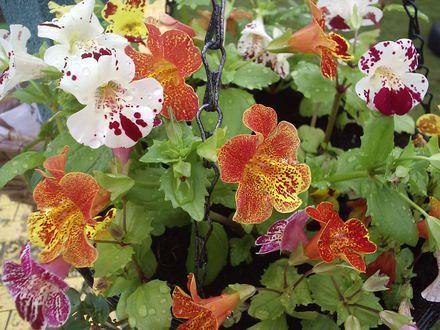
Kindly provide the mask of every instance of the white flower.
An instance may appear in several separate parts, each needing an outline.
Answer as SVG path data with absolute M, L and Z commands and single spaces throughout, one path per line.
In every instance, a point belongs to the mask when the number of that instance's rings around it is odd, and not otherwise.
M 151 77 L 140 80 L 132 81 L 135 73 L 134 63 L 130 60 L 126 61 L 121 61 L 112 56 L 106 56 L 97 61 L 89 60 L 88 67 L 83 67 L 81 63 L 71 62 L 66 68 L 66 73 L 60 83 L 60 87 L 76 96 L 79 102 L 87 106 L 83 109 L 70 116 L 67 121 L 67 127 L 75 140 L 92 148 L 97 148 L 104 144 L 111 148 L 132 147 L 140 139 L 149 134 L 154 125 L 156 115 L 161 112 L 163 100 L 163 89 L 159 82 Z M 83 72 L 82 76 L 77 72 Z M 88 73 L 84 74 L 86 68 Z
M 422 297 L 428 301 L 433 302 L 440 302 L 440 251 L 435 251 L 435 256 L 437 260 L 438 270 L 438 274 L 435 280 L 421 293 Z
M 81 66 L 86 67 L 92 61 L 98 62 L 102 58 L 111 56 L 124 60 L 127 56 L 123 49 L 128 45 L 128 41 L 124 37 L 110 33 L 103 33 L 104 30 L 94 12 L 95 0 L 83 0 L 74 6 L 64 15 L 49 22 L 44 22 L 38 26 L 38 33 L 39 37 L 48 38 L 54 40 L 57 44 L 47 49 L 44 56 L 45 62 L 57 68 L 65 74 L 69 73 L 67 68 L 73 60 L 77 63 L 86 62 Z M 87 75 L 89 70 L 76 72 L 75 79 L 84 74 Z
M 9 91 L 22 82 L 38 78 L 41 76 L 41 70 L 47 65 L 40 59 L 32 56 L 27 53 L 27 42 L 31 35 L 29 29 L 21 25 L 10 25 L 10 32 L 6 30 L 0 30 L 0 99 L 4 97 L 7 93 Z
M 371 109 L 377 109 L 385 115 L 404 115 L 422 101 L 428 89 L 429 84 L 427 78 L 421 74 L 412 72 L 418 68 L 418 52 L 410 39 L 401 39 L 396 42 L 388 41 L 378 43 L 362 56 L 359 62 L 359 69 L 368 76 L 360 80 L 356 86 L 356 91 L 359 97 L 364 100 Z
M 323 10 L 324 15 L 328 28 L 336 30 L 347 30 L 356 29 L 362 26 L 368 26 L 377 24 L 382 19 L 383 15 L 382 11 L 378 8 L 371 5 L 377 4 L 379 0 L 319 0 L 317 6 Z
M 262 18 L 258 18 L 247 25 L 241 34 L 241 37 L 238 42 L 237 50 L 238 54 L 246 59 L 257 63 L 261 63 L 271 68 L 284 79 L 289 74 L 290 68 L 287 58 L 291 56 L 291 54 L 277 54 L 269 53 L 266 49 L 269 44 L 273 39 L 265 30 L 264 24 Z M 282 33 L 280 30 L 275 28 L 273 32 L 273 37 L 275 38 L 279 37 Z

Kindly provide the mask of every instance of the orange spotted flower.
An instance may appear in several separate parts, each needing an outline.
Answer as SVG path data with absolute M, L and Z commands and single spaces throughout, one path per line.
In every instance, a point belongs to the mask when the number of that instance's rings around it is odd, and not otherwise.
M 309 5 L 313 18 L 310 24 L 294 33 L 286 40 L 283 36 L 279 39 L 274 40 L 267 50 L 272 52 L 277 51 L 277 47 L 282 52 L 290 51 L 293 52 L 300 52 L 308 54 L 316 54 L 321 56 L 321 71 L 323 76 L 331 79 L 335 77 L 337 73 L 337 58 L 346 61 L 351 60 L 352 56 L 348 53 L 349 45 L 347 41 L 341 36 L 333 32 L 327 33 L 325 29 L 325 21 L 322 10 L 317 7 L 313 0 L 309 0 Z
M 37 205 L 38 211 L 31 213 L 28 219 L 27 230 L 31 243 L 43 248 L 39 255 L 41 263 L 48 263 L 61 255 L 65 261 L 75 267 L 84 267 L 91 266 L 97 258 L 97 251 L 90 243 L 88 239 L 92 239 L 108 225 L 114 216 L 114 210 L 110 210 L 105 217 L 94 217 L 108 202 L 109 194 L 103 191 L 94 178 L 88 174 L 77 172 L 64 173 L 68 150 L 66 146 L 60 154 L 49 158 L 45 161 L 44 167 L 50 174 L 42 173 L 45 177 L 36 187 L 33 194 L 34 199 Z
M 189 35 L 180 30 L 169 30 L 162 34 L 156 26 L 148 24 L 147 25 L 149 31 L 148 48 L 149 53 L 141 53 L 128 46 L 126 50 L 127 54 L 132 58 L 135 64 L 136 68 L 135 80 L 152 77 L 159 81 L 164 89 L 164 101 L 162 110 L 162 114 L 169 118 L 167 111 L 169 107 L 172 110 L 177 120 L 182 120 L 189 121 L 194 118 L 198 109 L 198 98 L 193 88 L 189 85 L 185 83 L 185 78 L 198 70 L 202 63 L 199 49 L 195 47 L 193 41 Z
M 369 240 L 368 231 L 363 223 L 359 220 L 354 218 L 350 219 L 344 223 L 337 213 L 334 209 L 332 204 L 328 202 L 324 202 L 315 207 L 306 207 L 306 213 L 321 224 L 321 230 L 314 236 L 305 249 L 305 254 L 312 259 L 320 259 L 328 263 L 339 257 L 346 261 L 356 269 L 365 273 L 366 267 L 362 255 L 374 253 L 377 249 L 376 245 Z
M 239 183 L 238 189 L 236 193 L 236 212 L 233 219 L 241 223 L 261 223 L 271 216 L 273 207 L 278 211 L 284 213 L 292 212 L 303 203 L 297 195 L 309 189 L 311 178 L 310 170 L 307 165 L 296 163 L 296 153 L 300 143 L 296 129 L 292 124 L 282 121 L 277 126 L 277 115 L 274 109 L 257 104 L 246 110 L 243 116 L 243 122 L 250 129 L 254 131 L 257 135 L 239 135 L 232 138 L 221 147 L 218 154 L 218 160 L 222 181 L 230 183 Z
M 417 127 L 421 133 L 422 133 L 428 136 L 440 136 L 440 116 L 433 114 L 425 114 L 418 118 L 417 123 Z
M 218 296 L 206 299 L 203 299 L 198 296 L 194 274 L 190 274 L 188 277 L 187 287 L 190 292 L 191 296 L 185 293 L 180 287 L 176 286 L 173 292 L 173 303 L 172 310 L 174 317 L 189 320 L 178 326 L 178 330 L 198 330 L 202 329 L 207 330 L 217 330 L 220 326 L 232 312 L 240 302 L 240 293 L 236 292 L 231 294 L 222 294 Z

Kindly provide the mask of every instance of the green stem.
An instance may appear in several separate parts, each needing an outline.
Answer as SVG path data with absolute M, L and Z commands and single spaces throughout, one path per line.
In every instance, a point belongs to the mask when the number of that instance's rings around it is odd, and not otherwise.
M 358 171 L 354 171 L 343 173 L 338 173 L 334 175 L 329 177 L 326 181 L 331 182 L 329 183 L 334 183 L 356 179 L 366 178 L 371 174 L 366 170 L 356 170 Z
M 260 291 L 264 291 L 273 292 L 281 295 L 282 293 L 283 295 L 283 292 L 279 290 L 268 288 L 256 287 L 256 290 Z
M 356 28 L 355 33 L 353 44 L 353 56 L 356 56 L 356 52 L 358 40 L 359 34 L 359 29 L 357 29 Z
M 341 101 L 344 94 L 344 92 L 341 92 L 341 89 L 338 82 L 338 79 L 336 79 L 336 92 L 330 116 L 329 117 L 325 133 L 324 144 L 328 144 L 331 138 L 336 120 Z
M 365 305 L 354 303 L 356 304 L 348 304 L 349 307 L 355 307 L 363 309 L 377 315 L 382 311 L 366 306 L 363 306 Z
M 409 157 L 406 157 L 400 158 L 396 160 L 395 159 L 395 163 L 400 163 L 405 161 L 416 160 L 422 160 L 429 161 L 429 159 L 428 157 L 420 156 L 413 156 Z
M 399 196 L 409 204 L 415 209 L 421 213 L 425 218 L 429 218 L 430 216 L 429 214 L 413 201 L 408 197 L 404 194 L 400 192 L 399 191 Z
M 125 196 L 123 198 L 122 196 L 123 210 L 123 216 L 122 220 L 123 230 L 125 234 L 127 234 L 127 230 L 126 209 L 127 204 Z

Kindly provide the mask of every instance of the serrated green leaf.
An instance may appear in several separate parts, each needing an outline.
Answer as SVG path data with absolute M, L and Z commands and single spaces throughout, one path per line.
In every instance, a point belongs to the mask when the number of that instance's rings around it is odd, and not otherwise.
M 274 320 L 268 320 L 262 321 L 247 329 L 248 330 L 287 330 L 289 329 L 285 315 L 284 314 Z
M 280 80 L 280 76 L 272 70 L 264 65 L 251 62 L 247 62 L 247 63 L 239 68 L 236 72 L 231 82 L 241 87 L 252 90 L 257 89 L 261 89 L 270 85 Z
M 255 240 L 252 235 L 246 235 L 241 238 L 232 238 L 230 241 L 230 257 L 232 266 L 237 266 L 241 263 L 248 260 L 252 259 L 251 249 L 254 245 Z
M 128 201 L 126 205 L 126 212 L 125 216 L 126 222 L 126 228 L 127 232 L 123 237 L 123 242 L 128 243 L 139 244 L 147 240 L 151 243 L 151 238 L 150 236 L 153 229 L 152 224 L 152 218 L 148 210 L 145 206 L 136 204 L 130 201 Z M 123 210 L 118 210 L 114 224 L 116 226 L 119 228 L 123 228 L 123 221 L 124 215 Z
M 252 317 L 257 318 L 261 320 L 275 320 L 279 318 L 284 312 L 284 308 L 281 302 L 281 295 L 278 293 L 270 291 L 260 291 L 252 297 L 250 306 L 248 312 Z
M 153 141 L 153 145 L 149 147 L 147 153 L 139 159 L 141 162 L 148 163 L 161 163 L 168 164 L 173 163 L 179 161 L 180 157 L 180 152 L 177 146 L 175 146 L 170 140 L 164 141 L 158 141 Z
M 223 227 L 217 223 L 213 223 L 213 230 L 207 242 L 207 248 L 208 258 L 206 276 L 206 284 L 209 284 L 216 279 L 218 275 L 227 263 L 228 251 L 228 237 Z M 192 272 L 193 274 L 195 269 L 194 262 L 194 230 L 192 230 L 190 244 L 188 248 L 188 253 L 186 261 L 186 266 L 188 273 Z M 204 235 L 208 232 L 209 226 L 206 222 L 198 223 L 200 235 Z
M 361 138 L 361 142 L 359 163 L 366 169 L 371 169 L 384 163 L 388 156 L 394 148 L 394 120 L 392 116 L 373 115 L 366 124 L 364 130 L 364 134 Z
M 414 221 L 412 213 L 408 203 L 401 198 L 398 193 L 385 184 L 373 180 L 369 185 L 364 185 L 364 189 L 363 196 L 367 199 L 368 211 L 368 215 L 371 215 L 373 223 L 381 234 L 394 240 L 401 244 L 405 243 L 412 246 L 416 246 L 418 239 L 418 234 L 417 227 Z
M 97 243 L 98 254 L 98 258 L 94 264 L 95 276 L 98 277 L 109 276 L 117 272 L 130 262 L 135 250 L 130 246 L 121 246 L 117 244 L 105 243 Z
M 16 176 L 24 174 L 26 171 L 31 170 L 43 164 L 45 159 L 44 155 L 40 152 L 33 151 L 29 151 L 20 154 L 16 156 L 9 161 L 4 164 L 0 169 L 0 188 L 4 187 L 6 184 Z
M 94 174 L 95 179 L 97 180 L 100 186 L 106 190 L 111 193 L 111 202 L 122 196 L 126 194 L 134 185 L 134 180 L 127 176 L 122 174 L 118 174 L 104 173 L 99 171 L 95 171 Z
M 339 330 L 340 328 L 334 321 L 334 320 L 327 316 L 322 314 L 320 314 L 314 319 L 308 320 L 303 320 L 301 321 L 301 325 L 303 330 L 319 330 L 323 329 L 330 330 Z
M 298 128 L 298 134 L 301 140 L 301 147 L 305 152 L 310 153 L 317 153 L 319 147 L 324 140 L 325 135 L 324 131 L 319 128 L 312 127 L 307 125 L 303 125 Z
M 131 327 L 139 329 L 169 329 L 171 320 L 171 310 L 172 301 L 169 288 L 165 282 L 158 280 L 153 280 L 137 288 L 127 299 L 127 311 L 129 323 Z

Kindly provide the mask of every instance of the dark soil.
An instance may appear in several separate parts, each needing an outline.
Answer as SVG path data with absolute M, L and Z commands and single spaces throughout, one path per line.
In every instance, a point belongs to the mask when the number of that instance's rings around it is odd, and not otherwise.
M 173 285 L 178 285 L 186 289 L 186 269 L 185 265 L 191 230 L 190 226 L 179 228 L 167 229 L 164 235 L 153 239 L 153 248 L 158 260 L 157 277 Z M 414 271 L 417 275 L 412 281 L 414 292 L 414 317 L 418 324 L 420 329 L 429 329 L 439 317 L 440 313 L 439 305 L 425 301 L 421 296 L 421 291 L 429 285 L 435 278 L 437 274 L 437 267 L 435 259 L 432 254 L 420 254 L 421 244 L 412 250 L 416 257 Z M 216 280 L 203 289 L 205 297 L 219 295 L 223 289 L 232 283 L 244 283 L 259 286 L 261 277 L 264 271 L 271 263 L 280 258 L 277 253 L 265 255 L 258 255 L 254 254 L 252 262 L 248 264 L 243 263 L 237 267 L 226 266 Z M 275 95 L 262 92 L 254 94 L 256 102 L 272 107 L 277 110 L 280 120 L 286 120 L 293 123 L 297 127 L 310 122 L 309 118 L 301 117 L 297 110 L 302 98 L 301 94 L 289 89 Z M 336 130 L 332 137 L 331 142 L 333 146 L 347 150 L 351 148 L 359 147 L 363 128 L 354 124 L 347 124 L 342 131 Z M 259 322 L 243 313 L 240 323 L 229 329 L 245 329 Z M 403 147 L 408 144 L 410 136 L 405 134 L 396 134 L 395 141 L 398 146 Z M 289 329 L 302 329 L 299 320 L 288 317 Z M 317 126 L 324 130 L 328 119 L 324 118 L 318 119 Z M 346 196 L 341 196 L 342 214 L 350 212 L 343 207 Z M 229 238 L 236 236 L 229 228 L 225 228 Z M 320 308 L 312 305 L 304 308 L 304 310 L 315 310 Z M 228 216 L 228 210 L 215 210 Z M 174 320 L 172 325 L 176 326 L 180 321 Z M 288 104 L 285 100 L 289 100 Z

